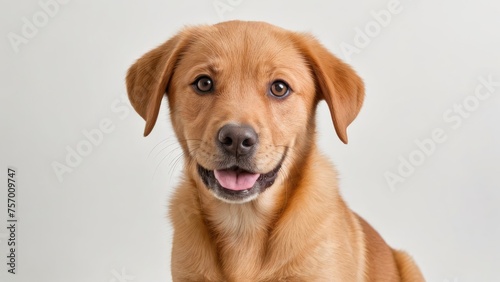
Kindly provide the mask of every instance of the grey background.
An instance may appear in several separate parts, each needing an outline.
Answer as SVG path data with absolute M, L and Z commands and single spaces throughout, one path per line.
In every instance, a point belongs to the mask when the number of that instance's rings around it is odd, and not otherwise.
M 399 13 L 392 14 L 390 22 L 380 29 L 358 53 L 347 56 L 341 47 L 349 44 L 355 47 L 356 29 L 364 30 L 391 1 L 252 1 L 246 0 L 194 1 L 59 1 L 49 16 L 42 6 L 49 1 L 9 1 L 1 0 L 0 81 L 0 248 L 1 262 L 7 261 L 7 216 L 6 167 L 17 167 L 18 188 L 17 275 L 8 274 L 6 264 L 1 263 L 0 281 L 169 281 L 172 228 L 165 216 L 168 199 L 179 177 L 181 153 L 169 125 L 167 104 L 163 106 L 157 126 L 149 137 L 142 138 L 144 122 L 131 108 L 126 97 L 124 78 L 127 68 L 141 55 L 169 38 L 185 25 L 210 24 L 229 19 L 261 20 L 293 30 L 311 32 L 336 55 L 349 62 L 365 80 L 367 91 L 366 101 L 359 116 L 349 129 L 349 145 L 343 145 L 336 136 L 325 104 L 321 104 L 318 116 L 320 146 L 339 169 L 342 194 L 351 207 L 369 221 L 393 247 L 405 249 L 413 255 L 429 281 L 499 281 L 500 251 L 500 164 L 500 86 L 493 87 L 489 97 L 474 104 L 474 94 L 481 77 L 500 82 L 500 5 L 498 1 L 399 1 Z M 53 168 L 55 162 L 67 165 L 66 158 L 70 151 L 90 143 L 84 132 L 95 132 L 103 122 L 109 130 L 94 142 L 80 161 L 59 179 Z M 421 163 L 392 188 L 386 180 L 386 173 L 397 173 L 402 159 L 411 158 Z M 426 156 L 415 142 L 430 139 L 435 129 L 440 129 L 447 138 Z M 463 102 L 470 103 L 466 118 L 450 111 Z M 22 32 L 27 21 L 39 25 L 25 37 Z M 10 42 L 13 33 L 26 39 L 16 47 Z M 446 120 L 443 115 L 462 120 L 460 125 Z M 227 10 L 216 12 L 219 3 L 225 3 Z

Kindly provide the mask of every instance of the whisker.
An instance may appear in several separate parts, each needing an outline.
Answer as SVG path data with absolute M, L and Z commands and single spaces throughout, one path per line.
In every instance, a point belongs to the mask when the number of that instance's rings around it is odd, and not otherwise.
M 169 179 L 173 178 L 174 171 L 175 171 L 177 167 L 181 162 L 181 160 L 184 158 L 181 158 L 185 155 L 182 153 L 175 158 L 174 157 L 173 163 L 170 167 L 169 165 L 169 172 L 168 170 Z
M 176 145 L 180 145 L 180 143 L 175 139 L 174 141 L 173 139 L 171 144 L 167 144 L 157 152 L 153 158 L 155 158 L 155 159 L 166 149 L 167 149 L 172 146 L 176 146 L 170 151 L 174 151 L 178 148 L 182 149 L 182 147 Z M 183 139 L 181 140 L 190 141 L 197 141 L 201 143 L 202 141 L 203 140 L 195 139 Z M 166 143 L 167 141 L 165 140 L 161 143 Z M 170 152 L 166 154 L 170 154 L 172 152 Z M 159 145 L 155 146 L 156 147 Z M 150 154 L 151 156 L 151 153 Z M 148 157 L 149 159 L 149 156 Z
M 183 155 L 184 157 L 184 153 L 182 150 L 178 155 L 174 157 L 169 168 L 168 172 L 167 172 L 170 177 L 171 178 L 172 178 L 175 170 L 181 162 Z M 198 146 L 189 151 L 190 156 L 193 152 L 194 152 L 199 149 L 199 146 Z M 163 158 L 158 165 L 157 168 L 158 170 L 158 168 L 164 160 L 166 158 Z
M 172 137 L 168 137 L 164 139 L 157 144 L 153 147 L 148 155 L 148 159 L 149 159 L 154 150 L 160 145 L 166 142 L 171 141 L 175 141 L 175 139 L 172 135 Z M 169 140 L 173 138 L 174 138 L 173 140 Z
M 164 156 L 157 165 L 154 171 L 152 178 L 154 179 L 156 175 L 157 171 L 161 164 L 168 156 L 168 154 Z
M 167 155 L 169 155 L 174 152 L 178 150 L 181 150 L 182 152 L 182 148 L 179 143 L 175 142 L 176 143 L 168 144 L 164 147 L 158 151 L 154 157 L 155 160 L 164 150 L 169 149 L 167 153 Z

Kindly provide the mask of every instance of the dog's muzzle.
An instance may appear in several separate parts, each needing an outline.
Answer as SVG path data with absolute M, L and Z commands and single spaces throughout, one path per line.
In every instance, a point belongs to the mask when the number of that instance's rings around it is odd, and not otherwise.
M 257 134 L 253 128 L 247 125 L 225 124 L 218 132 L 216 139 L 217 145 L 225 160 L 218 169 L 210 170 L 205 168 L 198 164 L 197 169 L 200 176 L 204 183 L 214 194 L 218 198 L 225 201 L 233 203 L 242 203 L 250 201 L 254 199 L 274 183 L 283 162 L 285 154 L 275 168 L 266 173 L 259 173 L 254 170 L 253 158 L 259 144 L 259 139 Z

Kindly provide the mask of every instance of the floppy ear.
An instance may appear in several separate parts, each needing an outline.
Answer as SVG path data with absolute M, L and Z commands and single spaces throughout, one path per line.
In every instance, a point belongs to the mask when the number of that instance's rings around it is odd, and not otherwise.
M 333 55 L 312 36 L 304 34 L 296 34 L 296 43 L 310 65 L 317 84 L 317 93 L 319 99 L 323 99 L 327 102 L 331 115 L 332 120 L 337 134 L 343 143 L 347 144 L 348 140 L 346 129 L 355 118 L 359 112 L 364 99 L 364 85 L 361 79 L 351 67 Z
M 134 108 L 146 122 L 144 136 L 147 136 L 152 130 L 156 122 L 158 115 L 162 98 L 165 94 L 179 56 L 187 45 L 188 31 L 185 30 L 158 47 L 148 52 L 139 59 L 129 68 L 126 79 L 128 96 Z

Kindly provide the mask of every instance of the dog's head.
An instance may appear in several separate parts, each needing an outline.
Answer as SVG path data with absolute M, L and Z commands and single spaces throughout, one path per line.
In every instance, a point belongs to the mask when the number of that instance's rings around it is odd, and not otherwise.
M 327 101 L 337 134 L 343 142 L 347 143 L 346 129 L 360 111 L 364 95 L 364 88 L 361 80 L 350 67 L 331 54 L 311 36 L 287 31 L 265 23 L 232 21 L 209 26 L 190 27 L 185 29 L 162 45 L 144 55 L 129 70 L 127 77 L 128 94 L 134 108 L 146 120 L 145 137 L 153 128 L 157 118 L 161 101 L 166 92 L 168 99 L 173 126 L 188 162 L 194 166 L 196 175 L 216 197 L 227 202 L 238 203 L 250 201 L 276 182 L 283 182 L 282 176 L 289 174 L 293 164 L 301 160 L 314 145 L 315 125 L 314 116 L 317 103 L 321 100 Z

